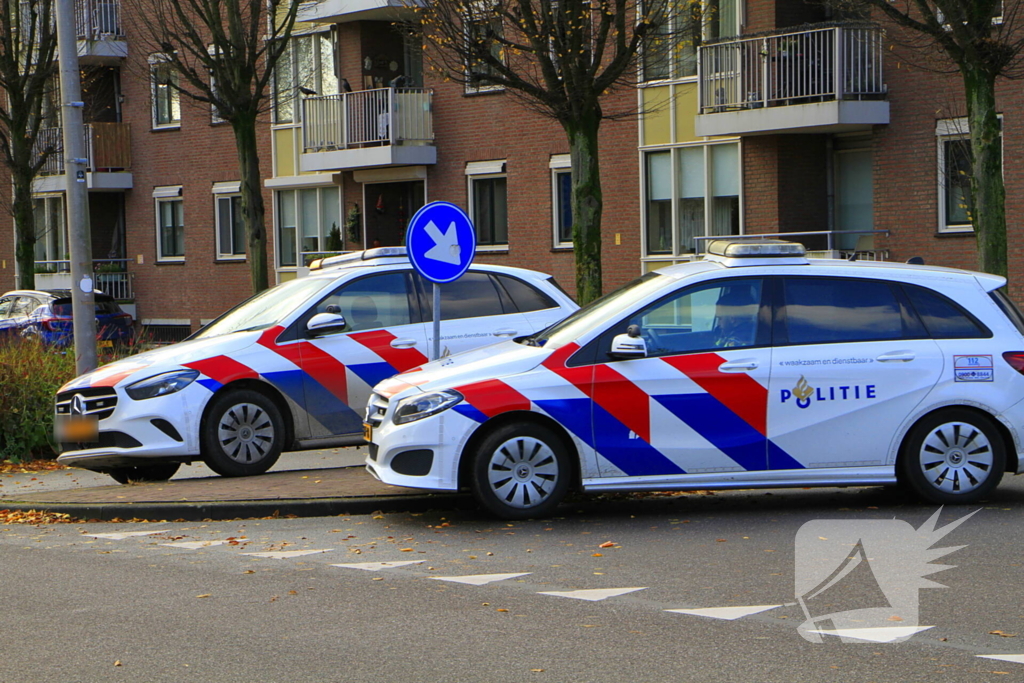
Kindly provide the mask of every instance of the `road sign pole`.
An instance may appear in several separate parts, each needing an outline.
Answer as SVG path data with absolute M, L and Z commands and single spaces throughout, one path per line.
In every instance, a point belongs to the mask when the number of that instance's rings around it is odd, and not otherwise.
M 440 293 L 440 285 L 437 283 L 433 283 L 433 343 L 431 360 L 437 360 L 440 356 L 440 322 L 441 318 L 440 313 L 441 298 Z

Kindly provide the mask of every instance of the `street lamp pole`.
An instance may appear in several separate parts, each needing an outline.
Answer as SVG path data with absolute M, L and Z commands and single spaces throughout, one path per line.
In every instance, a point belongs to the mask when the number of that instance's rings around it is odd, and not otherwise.
M 86 179 L 87 164 L 82 111 L 85 105 L 82 100 L 78 59 L 74 0 L 55 0 L 63 137 L 64 169 L 66 180 L 66 212 L 68 228 L 72 287 L 73 331 L 77 373 L 83 374 L 97 368 L 95 304 L 93 290 L 91 242 Z

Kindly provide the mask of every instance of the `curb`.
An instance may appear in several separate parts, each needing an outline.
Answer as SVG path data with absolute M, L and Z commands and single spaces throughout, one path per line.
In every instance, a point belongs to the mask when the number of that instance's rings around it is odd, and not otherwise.
M 220 521 L 241 518 L 293 517 L 316 517 L 364 514 L 375 512 L 423 512 L 442 506 L 446 508 L 472 508 L 475 504 L 471 496 L 464 494 L 441 494 L 351 497 L 345 498 L 252 500 L 203 502 L 87 503 L 63 503 L 0 501 L 0 508 L 15 511 L 42 511 L 67 514 L 80 519 L 105 521 L 139 519 L 198 521 Z

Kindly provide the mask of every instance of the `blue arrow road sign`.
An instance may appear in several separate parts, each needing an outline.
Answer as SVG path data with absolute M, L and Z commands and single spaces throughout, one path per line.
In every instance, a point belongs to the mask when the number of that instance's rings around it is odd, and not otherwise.
M 435 283 L 446 283 L 459 279 L 472 262 L 475 253 L 476 237 L 472 222 L 466 213 L 459 207 L 448 202 L 436 201 L 427 204 L 417 211 L 409 223 L 406 235 L 407 252 L 414 267 L 423 277 Z

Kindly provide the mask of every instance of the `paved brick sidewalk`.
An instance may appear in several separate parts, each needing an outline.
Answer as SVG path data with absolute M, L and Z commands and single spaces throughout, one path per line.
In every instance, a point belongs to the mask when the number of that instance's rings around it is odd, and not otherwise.
M 427 491 L 390 486 L 378 482 L 361 467 L 353 467 L 275 472 L 253 477 L 224 478 L 220 477 L 178 479 L 165 482 L 85 487 L 6 496 L 0 498 L 0 509 L 61 512 L 88 519 L 139 518 L 183 519 L 190 520 L 281 515 L 316 516 L 359 513 L 387 509 L 420 509 L 464 504 L 467 496 L 456 494 L 439 494 Z

